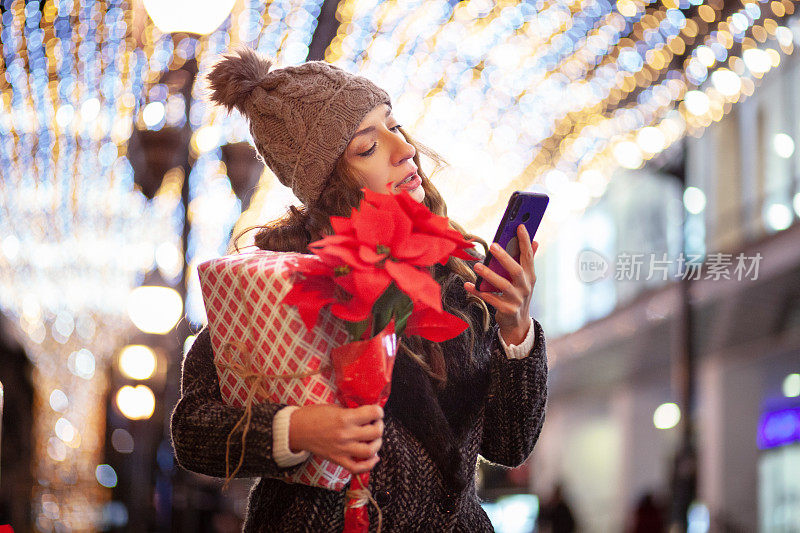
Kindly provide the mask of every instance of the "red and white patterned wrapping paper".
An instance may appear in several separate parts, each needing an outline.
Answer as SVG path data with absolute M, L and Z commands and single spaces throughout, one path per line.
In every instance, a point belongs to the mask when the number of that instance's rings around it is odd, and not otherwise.
M 254 252 L 226 256 L 210 260 L 197 266 L 215 355 L 221 353 L 220 347 L 227 342 L 241 342 L 252 355 L 258 372 L 275 375 L 293 374 L 322 369 L 319 373 L 303 378 L 268 378 L 264 380 L 268 394 L 256 394 L 256 403 L 267 401 L 299 406 L 324 403 L 337 403 L 329 355 L 332 348 L 348 341 L 348 334 L 341 320 L 331 315 L 327 308 L 322 310 L 316 326 L 310 331 L 305 327 L 296 308 L 279 303 L 293 286 L 298 257 L 310 258 L 296 253 L 283 253 L 259 250 Z M 337 490 L 341 489 L 350 481 L 350 473 L 340 466 L 312 455 L 294 475 L 285 477 L 287 481 Z M 221 364 L 216 364 L 223 400 L 230 405 L 243 406 L 248 395 L 247 385 L 235 372 Z

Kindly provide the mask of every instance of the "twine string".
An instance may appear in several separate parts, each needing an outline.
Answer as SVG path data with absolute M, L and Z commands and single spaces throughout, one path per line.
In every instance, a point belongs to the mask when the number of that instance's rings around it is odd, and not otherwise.
M 252 412 L 258 392 L 262 398 L 268 395 L 268 379 L 303 379 L 321 373 L 324 367 L 316 370 L 283 374 L 263 373 L 255 370 L 255 354 L 247 350 L 241 342 L 233 341 L 222 343 L 219 353 L 215 357 L 215 362 L 219 368 L 232 372 L 245 382 L 247 389 L 247 396 L 244 402 L 244 412 L 230 432 L 226 440 L 226 476 L 223 490 L 227 488 L 244 463 L 246 437 L 249 431 L 252 419 Z M 242 427 L 241 446 L 238 462 L 231 474 L 230 468 L 230 453 L 231 441 L 234 435 Z M 239 361 L 233 360 L 237 353 Z M 244 358 L 246 363 L 239 362 Z
M 381 533 L 382 525 L 382 511 L 376 500 L 373 497 L 369 488 L 363 486 L 361 483 L 360 477 L 353 475 L 354 480 L 358 479 L 359 488 L 351 488 L 346 491 L 346 496 L 348 499 L 347 507 L 354 508 L 360 508 L 365 506 L 369 503 L 375 507 L 377 514 L 377 533 Z

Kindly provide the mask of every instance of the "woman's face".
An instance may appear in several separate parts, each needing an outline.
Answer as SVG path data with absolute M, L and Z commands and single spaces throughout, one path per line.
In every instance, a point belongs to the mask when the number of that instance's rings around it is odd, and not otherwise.
M 400 126 L 391 113 L 388 105 L 380 104 L 367 114 L 360 124 L 347 146 L 343 155 L 348 168 L 360 178 L 365 187 L 375 192 L 397 194 L 405 189 L 415 201 L 422 202 L 425 196 L 421 178 L 417 173 L 417 168 L 412 158 L 416 152 L 414 147 L 406 141 L 399 129 Z

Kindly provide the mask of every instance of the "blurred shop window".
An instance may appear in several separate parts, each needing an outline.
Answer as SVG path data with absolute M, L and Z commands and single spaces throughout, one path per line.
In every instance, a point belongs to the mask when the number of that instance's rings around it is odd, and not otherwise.
M 759 90 L 759 116 L 760 136 L 759 143 L 763 174 L 759 177 L 763 182 L 763 204 L 761 208 L 761 215 L 766 231 L 772 233 L 788 228 L 793 223 L 792 198 L 794 190 L 791 161 L 795 150 L 794 134 L 796 127 L 791 118 L 792 114 L 788 109 L 779 110 L 778 106 L 786 108 L 792 106 L 792 99 L 788 97 L 786 84 L 788 73 L 785 69 L 781 69 L 772 76 L 765 79 Z
M 760 531 L 764 533 L 774 533 L 788 531 L 796 531 L 800 520 L 800 463 L 800 442 L 765 450 L 759 460 L 759 501 Z
M 664 285 L 670 281 L 677 268 L 676 258 L 681 247 L 680 228 L 683 206 L 677 181 L 674 177 L 645 168 L 637 171 L 619 170 L 611 179 L 604 195 L 578 218 L 563 222 L 556 237 L 537 260 L 537 295 L 534 299 L 534 312 L 551 335 L 558 336 L 577 330 L 587 323 L 608 315 L 619 305 L 629 301 L 645 290 Z
M 488 515 L 494 529 L 498 533 L 529 533 L 534 530 L 539 510 L 539 500 L 535 495 L 527 494 L 515 494 L 501 497 L 494 502 L 483 502 L 481 505 Z

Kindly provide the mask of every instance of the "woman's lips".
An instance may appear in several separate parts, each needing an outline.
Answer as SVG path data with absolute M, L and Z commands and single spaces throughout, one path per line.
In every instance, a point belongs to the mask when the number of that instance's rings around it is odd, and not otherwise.
M 422 181 L 420 176 L 415 173 L 412 178 L 408 181 L 400 184 L 396 188 L 408 191 L 415 189 L 421 185 Z

